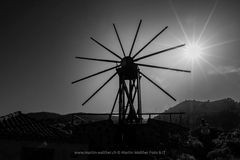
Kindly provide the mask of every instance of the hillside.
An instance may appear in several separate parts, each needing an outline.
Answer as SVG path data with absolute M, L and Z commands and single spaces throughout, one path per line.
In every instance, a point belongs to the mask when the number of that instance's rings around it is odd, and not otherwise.
M 27 116 L 34 119 L 39 120 L 55 119 L 59 118 L 61 115 L 56 113 L 46 112 L 30 112 L 32 113 L 28 113 Z
M 173 107 L 164 112 L 186 112 L 182 119 L 182 123 L 183 125 L 191 128 L 195 128 L 199 126 L 202 118 L 206 120 L 211 126 L 226 130 L 230 130 L 239 126 L 240 126 L 240 103 L 236 102 L 230 98 L 223 99 L 215 101 L 204 101 L 188 100 L 184 101 Z M 39 120 L 52 125 L 59 125 L 63 127 L 70 124 L 74 121 L 75 124 L 86 123 L 108 119 L 108 115 L 99 115 L 80 113 L 68 114 L 62 115 L 54 113 L 44 112 L 38 112 L 34 113 L 28 113 L 27 115 L 32 118 Z M 117 117 L 113 117 L 113 121 L 117 121 Z
M 62 128 L 66 127 L 72 124 L 73 122 L 75 125 L 78 124 L 87 123 L 92 122 L 104 120 L 108 119 L 108 115 L 98 115 L 89 113 L 74 113 L 62 115 L 54 113 L 48 112 L 36 112 L 32 113 L 27 113 L 27 116 L 41 122 L 54 126 Z M 117 117 L 112 116 L 114 117 L 111 118 L 115 121 L 117 120 Z
M 187 113 L 183 116 L 183 124 L 189 126 L 190 128 L 194 128 L 200 125 L 201 119 L 204 118 L 211 126 L 220 128 L 225 130 L 229 130 L 239 126 L 240 122 L 240 103 L 236 102 L 230 98 L 214 101 L 207 101 L 203 102 L 194 100 L 187 100 L 165 111 L 166 112 L 183 112 Z

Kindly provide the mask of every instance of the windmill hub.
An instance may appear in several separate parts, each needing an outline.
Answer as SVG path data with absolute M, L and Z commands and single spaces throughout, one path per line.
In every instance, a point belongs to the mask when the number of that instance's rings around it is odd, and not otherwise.
M 117 72 L 121 79 L 126 80 L 130 80 L 137 79 L 138 69 L 137 65 L 134 62 L 133 58 L 129 56 L 124 57 L 121 61 L 120 66 L 121 67 L 117 68 Z

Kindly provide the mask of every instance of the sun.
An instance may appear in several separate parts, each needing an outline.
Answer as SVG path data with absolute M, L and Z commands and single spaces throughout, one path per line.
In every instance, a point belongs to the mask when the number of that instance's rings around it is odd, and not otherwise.
M 186 59 L 193 61 L 199 60 L 202 56 L 203 52 L 203 48 L 200 44 L 196 43 L 191 43 L 187 45 L 186 46 L 184 50 L 184 54 Z

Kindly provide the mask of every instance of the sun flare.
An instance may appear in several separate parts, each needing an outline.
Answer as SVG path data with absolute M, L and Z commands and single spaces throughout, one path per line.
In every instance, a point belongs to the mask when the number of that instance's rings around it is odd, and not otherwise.
M 194 61 L 200 59 L 202 55 L 203 51 L 203 48 L 200 44 L 196 43 L 191 43 L 193 44 L 186 45 L 185 49 L 184 50 L 185 57 L 186 59 Z

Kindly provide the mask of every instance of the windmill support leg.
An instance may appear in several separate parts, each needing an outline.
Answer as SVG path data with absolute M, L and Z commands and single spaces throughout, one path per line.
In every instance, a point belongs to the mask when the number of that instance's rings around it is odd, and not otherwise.
M 119 79 L 119 83 L 120 81 L 119 86 L 119 124 L 123 123 L 122 122 L 123 112 L 123 104 L 124 106 L 123 101 L 123 92 L 122 85 L 123 87 L 122 83 L 122 79 L 120 77 Z
M 138 73 L 136 79 L 124 79 L 124 77 L 118 76 L 120 77 L 119 80 L 119 124 L 130 123 L 141 123 L 142 121 L 142 110 L 141 97 L 140 78 L 140 73 Z M 137 96 L 136 107 L 134 104 L 136 94 Z M 128 82 L 128 85 L 125 83 Z
M 123 89 L 122 95 L 123 93 L 122 98 L 122 121 L 124 122 L 126 114 L 125 111 L 126 106 L 125 99 L 126 99 L 125 95 L 126 95 L 124 91 L 124 85 L 123 87 L 122 85 Z M 123 79 L 123 84 L 125 82 Z
M 137 118 L 136 113 L 133 102 L 132 93 L 131 94 L 130 89 L 132 86 L 129 88 L 127 86 L 125 82 L 126 81 L 123 81 L 124 93 L 125 91 L 129 104 L 129 111 L 128 116 L 126 120 L 130 121 L 130 123 L 134 123 L 133 122 L 134 119 L 136 122 Z M 130 83 L 131 85 L 131 82 Z
M 141 96 L 141 89 L 140 78 L 141 78 L 139 73 L 138 72 L 137 81 L 137 92 L 138 96 L 137 94 L 138 98 L 138 108 L 137 112 L 138 114 L 139 122 L 142 123 L 142 111 Z

